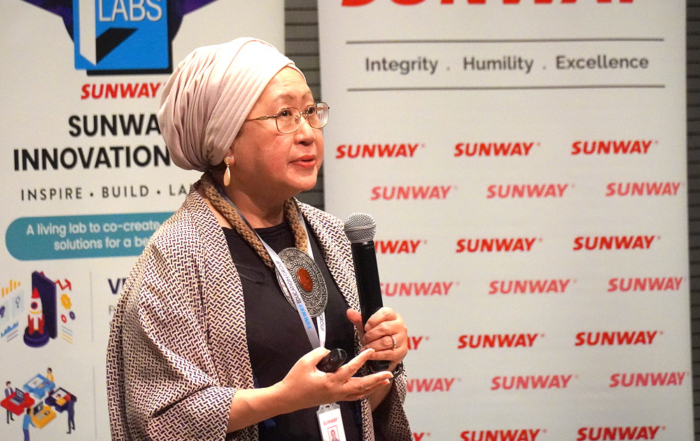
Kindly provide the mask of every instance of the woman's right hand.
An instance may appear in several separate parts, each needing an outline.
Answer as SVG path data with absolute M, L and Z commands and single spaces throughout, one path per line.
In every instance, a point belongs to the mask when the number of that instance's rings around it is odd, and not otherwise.
M 374 350 L 370 349 L 364 351 L 333 373 L 326 373 L 319 370 L 315 366 L 330 352 L 324 348 L 317 348 L 308 353 L 298 360 L 283 380 L 279 383 L 281 398 L 287 402 L 292 411 L 342 401 L 354 401 L 370 395 L 376 388 L 389 384 L 392 377 L 391 372 L 382 372 L 362 377 L 352 377 L 371 356 Z
M 233 432 L 281 414 L 289 413 L 298 410 L 341 401 L 354 401 L 368 396 L 379 387 L 388 385 L 392 376 L 390 372 L 381 372 L 363 377 L 352 377 L 356 372 L 372 355 L 374 349 L 367 349 L 333 373 L 325 373 L 315 367 L 329 352 L 326 348 L 318 348 L 301 357 L 290 370 L 283 380 L 269 387 L 252 389 L 241 389 L 236 392 L 231 403 L 227 431 Z

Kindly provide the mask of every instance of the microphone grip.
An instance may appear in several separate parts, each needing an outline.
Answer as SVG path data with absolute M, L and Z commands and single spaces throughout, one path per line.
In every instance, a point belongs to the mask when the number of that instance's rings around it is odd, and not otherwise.
M 351 247 L 356 274 L 357 285 L 361 309 L 363 327 L 373 314 L 383 307 L 376 254 L 374 245 L 374 241 L 370 241 L 361 243 L 352 243 Z M 372 372 L 378 372 L 388 370 L 389 366 L 389 361 L 383 360 L 369 360 L 368 365 Z

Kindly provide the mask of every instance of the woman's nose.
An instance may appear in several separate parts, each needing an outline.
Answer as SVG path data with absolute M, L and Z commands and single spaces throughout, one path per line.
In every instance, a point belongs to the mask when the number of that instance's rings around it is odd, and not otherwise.
M 314 129 L 310 125 L 305 116 L 300 115 L 301 120 L 300 120 L 298 129 L 295 134 L 298 138 L 298 142 L 305 144 L 311 143 L 315 140 L 315 136 Z

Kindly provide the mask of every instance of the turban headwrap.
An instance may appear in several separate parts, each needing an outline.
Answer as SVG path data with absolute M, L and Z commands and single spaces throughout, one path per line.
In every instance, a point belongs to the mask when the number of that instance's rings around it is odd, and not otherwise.
M 221 163 L 252 108 L 271 79 L 284 67 L 289 66 L 297 70 L 292 61 L 267 42 L 251 38 L 238 38 L 228 43 L 198 48 L 188 55 L 178 66 L 167 82 L 163 90 L 158 118 L 160 129 L 173 162 L 182 169 L 203 171 Z

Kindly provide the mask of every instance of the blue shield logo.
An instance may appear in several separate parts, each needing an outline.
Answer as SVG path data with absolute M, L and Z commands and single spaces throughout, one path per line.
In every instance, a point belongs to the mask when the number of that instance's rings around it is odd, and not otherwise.
M 74 67 L 79 70 L 86 70 L 88 75 L 121 75 L 155 73 L 172 73 L 171 43 L 178 31 L 184 17 L 183 16 L 217 0 L 23 0 L 62 17 L 67 31 L 74 43 Z
M 79 25 L 74 28 L 75 68 L 94 72 L 135 71 L 167 71 L 170 67 L 170 43 L 168 37 L 167 0 L 73 0 L 73 21 Z

